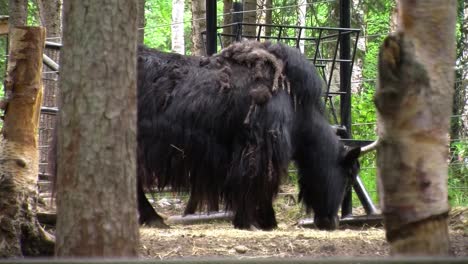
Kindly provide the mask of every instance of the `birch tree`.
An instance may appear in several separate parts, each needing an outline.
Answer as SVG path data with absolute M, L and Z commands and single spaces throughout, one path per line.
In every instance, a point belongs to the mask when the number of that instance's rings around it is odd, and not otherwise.
M 306 25 L 306 17 L 307 5 L 307 1 L 305 0 L 299 0 L 297 1 L 298 7 L 297 11 L 298 21 L 298 25 L 302 27 L 305 27 Z M 299 44 L 299 48 L 302 54 L 303 52 L 304 54 L 304 48 L 305 42 L 304 40 L 300 40 Z M 302 38 L 305 34 L 305 32 L 301 31 L 301 36 Z
M 397 33 L 386 38 L 381 48 L 379 56 L 379 82 L 375 97 L 375 101 L 378 112 L 378 131 L 381 142 L 377 152 L 377 159 L 380 197 L 387 237 L 393 254 L 418 255 L 447 255 L 449 251 L 449 240 L 447 222 L 449 208 L 447 191 L 449 130 L 450 117 L 452 105 L 454 77 L 456 0 L 428 0 L 422 1 L 400 0 L 398 4 L 399 21 Z
M 185 54 L 184 28 L 184 22 L 183 24 L 184 16 L 184 0 L 172 0 L 172 23 L 171 27 L 172 39 L 172 51 L 181 54 Z

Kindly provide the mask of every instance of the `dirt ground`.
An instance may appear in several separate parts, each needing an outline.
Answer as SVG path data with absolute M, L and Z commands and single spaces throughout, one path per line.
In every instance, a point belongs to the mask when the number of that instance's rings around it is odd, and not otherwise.
M 340 256 L 362 256 L 373 257 L 389 255 L 389 247 L 386 241 L 383 228 L 376 226 L 341 227 L 339 230 L 331 232 L 299 227 L 296 222 L 305 216 L 301 209 L 289 195 L 278 197 L 278 201 L 275 205 L 279 226 L 275 231 L 246 231 L 234 229 L 229 221 L 218 221 L 210 223 L 187 225 L 171 225 L 170 229 L 163 230 L 143 227 L 140 229 L 141 239 L 140 253 L 143 258 L 162 259 L 204 257 L 262 258 L 317 257 Z M 468 208 L 454 208 L 451 213 L 450 224 L 451 247 L 454 255 L 468 258 Z M 184 207 L 184 203 L 178 198 L 171 199 L 156 199 L 155 205 L 159 210 L 167 215 L 180 214 Z M 363 214 L 363 210 L 358 208 L 354 210 L 355 215 Z

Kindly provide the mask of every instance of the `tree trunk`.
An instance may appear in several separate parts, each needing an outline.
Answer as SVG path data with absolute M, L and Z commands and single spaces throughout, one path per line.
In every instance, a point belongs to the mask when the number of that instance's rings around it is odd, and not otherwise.
M 37 0 L 39 10 L 39 14 L 41 21 L 42 25 L 47 28 L 47 38 L 56 42 L 60 42 L 61 30 L 61 7 L 62 5 L 61 0 Z
M 223 13 L 225 14 L 223 18 L 223 26 L 229 25 L 229 24 L 233 23 L 232 15 L 231 13 L 233 10 L 233 0 L 223 0 Z M 223 33 L 225 36 L 221 39 L 223 40 L 222 47 L 226 47 L 230 45 L 234 39 L 233 37 L 227 35 L 233 34 L 232 33 L 232 27 L 230 26 L 228 27 L 224 27 L 223 29 Z
M 272 0 L 265 0 L 265 24 L 272 24 Z M 272 27 L 266 27 L 265 30 L 265 36 L 271 36 Z
M 171 28 L 172 32 L 172 51 L 181 54 L 185 54 L 184 30 L 183 20 L 184 18 L 184 0 L 172 0 L 172 24 Z
M 7 78 L 5 84 L 7 100 L 2 102 L 2 106 L 5 110 L 5 116 L 0 141 L 0 173 L 2 177 L 0 184 L 0 224 L 0 257 L 28 256 L 49 255 L 53 254 L 53 240 L 40 226 L 36 217 L 37 194 L 38 156 L 38 127 L 40 108 L 42 97 L 42 83 L 41 79 L 42 65 L 42 55 L 45 38 L 45 29 L 40 27 L 11 27 L 10 32 L 10 47 Z
M 136 54 L 137 30 L 137 2 L 124 0 L 115 1 L 64 1 L 64 29 L 63 48 L 61 56 L 61 110 L 59 118 L 58 149 L 57 202 L 57 234 L 56 255 L 61 256 L 85 256 L 89 257 L 102 256 L 136 256 L 139 242 L 136 196 Z
M 445 255 L 449 253 L 449 243 L 447 221 L 449 207 L 447 198 L 448 152 L 448 139 L 450 115 L 452 107 L 454 76 L 453 67 L 455 60 L 455 37 L 456 0 L 431 0 L 421 1 L 399 0 L 399 27 L 397 35 L 387 37 L 380 51 L 379 58 L 379 84 L 375 97 L 379 120 L 378 127 L 381 144 L 378 149 L 377 159 L 381 204 L 385 222 L 387 239 L 391 246 L 391 254 L 424 255 Z
M 351 93 L 358 93 L 362 90 L 363 82 L 363 61 L 367 49 L 366 44 L 366 38 L 360 37 L 357 44 L 357 51 L 355 54 L 355 61 L 353 65 L 352 73 L 351 78 Z M 355 23 L 350 26 L 353 27 L 358 27 L 361 31 L 359 36 L 366 36 L 367 31 L 364 14 L 365 13 L 362 4 L 360 0 L 354 0 L 350 3 L 352 4 L 351 15 L 351 21 Z
M 256 0 L 244 0 L 244 4 L 243 8 L 245 13 L 243 15 L 243 23 L 256 23 L 256 16 L 257 4 Z M 250 39 L 255 38 L 256 36 L 256 26 L 251 26 L 245 25 L 243 26 L 243 30 L 242 32 L 244 36 Z
M 297 2 L 298 6 L 297 13 L 298 21 L 298 25 L 302 27 L 305 27 L 306 25 L 306 19 L 307 1 L 305 0 L 298 0 Z M 304 40 L 300 40 L 299 44 L 299 48 L 302 54 L 303 52 L 304 54 L 305 42 Z M 301 36 L 299 37 L 303 37 L 305 36 L 305 32 L 301 31 Z
M 144 28 L 146 24 L 145 13 L 145 4 L 146 0 L 138 0 L 138 40 L 137 40 L 139 44 L 143 44 L 144 42 Z
M 61 32 L 62 28 L 61 17 L 62 0 L 37 0 L 40 18 L 42 26 L 46 27 L 47 39 L 49 41 L 61 43 Z M 43 75 L 44 89 L 43 106 L 50 107 L 57 107 L 58 82 L 58 74 L 48 67 L 45 67 Z M 41 146 L 48 146 L 51 139 L 52 130 L 55 128 L 56 116 L 48 115 L 43 115 L 40 120 L 39 141 Z M 40 148 L 40 165 L 39 170 L 43 173 L 49 173 L 47 165 L 48 159 L 48 148 Z M 59 51 L 52 49 L 45 49 L 45 54 L 55 62 L 59 62 Z
M 9 22 L 10 26 L 22 26 L 26 25 L 27 15 L 28 15 L 27 11 L 28 5 L 28 0 L 9 0 Z
M 192 6 L 191 4 L 192 12 L 192 34 L 191 39 L 192 37 L 192 55 L 206 55 L 205 47 L 201 33 L 203 31 L 206 29 L 206 22 L 205 18 L 206 12 L 206 0 L 192 0 Z

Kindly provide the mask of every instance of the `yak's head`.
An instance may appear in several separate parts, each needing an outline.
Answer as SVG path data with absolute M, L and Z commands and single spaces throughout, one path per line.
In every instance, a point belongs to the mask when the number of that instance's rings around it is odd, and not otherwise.
M 325 230 L 333 230 L 339 227 L 338 211 L 341 206 L 344 197 L 348 190 L 350 190 L 355 180 L 360 167 L 358 159 L 360 152 L 360 148 L 354 148 L 342 147 L 336 167 L 332 168 L 328 180 L 325 179 L 325 186 L 330 185 L 322 190 L 325 192 L 321 194 L 329 197 L 329 208 L 322 208 L 319 204 L 314 211 L 314 222 L 317 228 Z
M 340 143 L 336 146 L 324 146 L 322 154 L 318 153 L 309 156 L 310 160 L 305 164 L 298 163 L 300 192 L 299 197 L 304 203 L 308 212 L 313 210 L 314 214 L 314 222 L 317 228 L 324 230 L 335 230 L 339 225 L 338 212 L 340 208 L 345 194 L 352 186 L 359 170 L 359 163 L 358 158 L 360 154 L 360 148 L 347 148 Z M 309 151 L 315 152 L 318 149 L 309 149 Z M 327 147 L 336 149 L 326 149 Z

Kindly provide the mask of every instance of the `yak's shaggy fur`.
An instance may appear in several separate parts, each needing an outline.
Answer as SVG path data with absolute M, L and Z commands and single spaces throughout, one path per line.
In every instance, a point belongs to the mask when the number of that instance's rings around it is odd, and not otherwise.
M 357 172 L 359 150 L 347 151 L 337 138 L 324 116 L 321 99 L 322 83 L 313 65 L 309 62 L 295 49 L 279 44 L 252 42 L 240 42 L 232 45 L 211 58 L 184 56 L 166 53 L 144 47 L 139 47 L 138 67 L 138 159 L 139 191 L 142 186 L 172 187 L 179 191 L 190 190 L 191 198 L 186 213 L 198 209 L 216 209 L 220 197 L 227 208 L 235 213 L 233 223 L 236 228 L 247 229 L 254 227 L 267 230 L 277 227 L 272 202 L 279 189 L 280 180 L 287 172 L 289 162 L 294 159 L 299 169 L 300 197 L 308 209 L 314 210 L 317 223 L 324 228 L 335 229 L 336 216 L 345 191 Z M 142 209 L 140 200 L 140 214 Z

